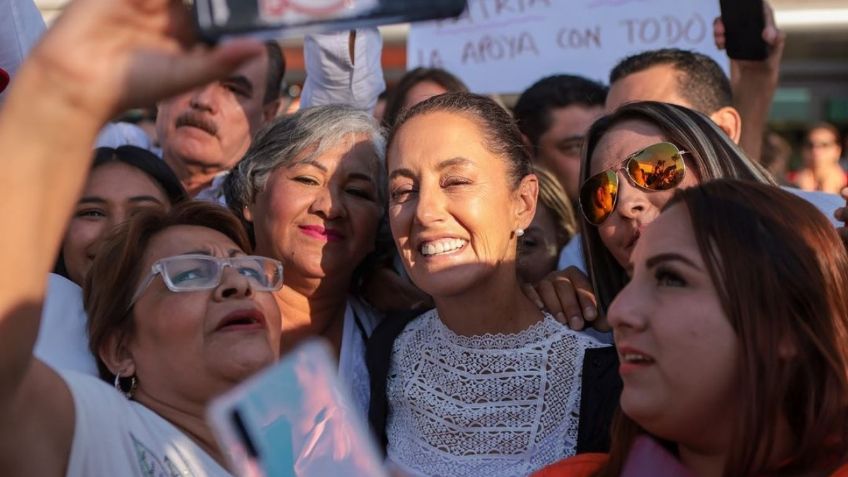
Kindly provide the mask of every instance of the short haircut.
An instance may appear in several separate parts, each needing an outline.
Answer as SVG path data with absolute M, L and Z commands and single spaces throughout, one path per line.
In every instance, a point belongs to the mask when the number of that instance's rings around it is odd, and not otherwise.
M 292 165 L 297 160 L 316 157 L 346 140 L 352 135 L 359 134 L 367 135 L 373 147 L 374 160 L 378 163 L 376 185 L 379 204 L 385 204 L 387 185 L 385 166 L 385 140 L 382 129 L 370 113 L 346 105 L 327 105 L 300 110 L 294 114 L 275 119 L 258 132 L 244 157 L 230 173 L 224 183 L 223 188 L 227 203 L 231 209 L 240 219 L 244 220 L 244 208 L 254 203 L 257 195 L 265 189 L 269 177 L 275 170 Z M 247 227 L 252 236 L 252 225 L 245 221 Z
M 403 112 L 389 136 L 388 144 L 390 145 L 403 125 L 414 117 L 437 112 L 445 112 L 461 115 L 472 121 L 480 128 L 486 149 L 505 160 L 512 187 L 517 187 L 523 178 L 533 172 L 529 154 L 521 139 L 521 134 L 514 120 L 508 112 L 490 98 L 466 92 L 456 92 L 439 95 L 428 99 Z
M 539 80 L 522 93 L 513 109 L 514 116 L 522 133 L 527 137 L 533 147 L 538 147 L 539 138 L 545 134 L 552 124 L 551 110 L 568 107 L 574 105 L 586 107 L 603 107 L 606 99 L 608 88 L 600 83 L 580 76 L 562 74 L 551 76 Z
M 275 41 L 268 41 L 264 43 L 268 60 L 268 69 L 266 79 L 266 89 L 263 104 L 267 104 L 280 98 L 282 85 L 286 67 L 285 56 L 279 44 Z
M 409 71 L 403 76 L 395 87 L 391 89 L 387 97 L 383 121 L 387 127 L 392 127 L 397 120 L 402 111 L 407 95 L 412 88 L 416 85 L 423 82 L 432 82 L 442 87 L 448 92 L 469 92 L 468 87 L 457 77 L 445 70 L 438 68 L 426 68 L 420 67 Z
M 625 104 L 610 115 L 602 118 L 595 122 L 587 135 L 581 160 L 580 184 L 584 183 L 589 177 L 593 153 L 603 137 L 616 126 L 627 121 L 640 121 L 654 126 L 661 132 L 665 139 L 687 153 L 685 157 L 687 169 L 685 174 L 694 174 L 700 183 L 719 178 L 734 178 L 773 185 L 777 184 L 769 173 L 758 164 L 750 160 L 734 142 L 711 120 L 704 114 L 682 106 L 660 102 L 646 101 Z M 623 288 L 629 280 L 625 270 L 605 246 L 601 238 L 597 227 L 589 223 L 584 216 L 581 229 L 586 267 L 596 293 L 599 307 L 605 312 L 614 298 Z
M 101 350 L 111 336 L 117 336 L 122 342 L 131 337 L 134 329 L 134 319 L 130 303 L 143 276 L 149 269 L 143 268 L 144 257 L 151 242 L 155 236 L 169 228 L 184 225 L 205 227 L 220 232 L 229 238 L 246 253 L 251 253 L 251 248 L 245 231 L 238 219 L 223 206 L 209 202 L 187 201 L 174 207 L 169 211 L 152 209 L 141 211 L 119 227 L 103 242 L 87 276 L 83 292 L 84 307 L 88 316 L 87 328 L 90 350 L 96 359 L 100 376 L 110 382 L 115 377 L 100 358 Z
M 687 50 L 675 49 L 671 48 L 647 51 L 630 56 L 620 61 L 612 70 L 610 74 L 610 85 L 630 75 L 635 74 L 656 66 L 669 65 L 679 72 L 678 81 L 678 93 L 690 103 L 693 108 L 702 113 L 709 115 L 724 107 L 732 105 L 732 92 L 729 79 L 715 60 L 703 54 Z
M 827 122 L 823 121 L 814 124 L 807 128 L 805 132 L 805 139 L 807 139 L 812 132 L 816 130 L 825 130 L 831 133 L 834 137 L 835 141 L 837 145 L 841 146 L 841 135 L 839 130 L 834 124 Z

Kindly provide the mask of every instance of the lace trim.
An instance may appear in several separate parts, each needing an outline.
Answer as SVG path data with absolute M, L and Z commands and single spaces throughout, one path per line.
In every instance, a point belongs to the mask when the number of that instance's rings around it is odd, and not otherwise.
M 433 320 L 433 325 L 444 338 L 455 345 L 465 348 L 485 350 L 486 349 L 509 349 L 520 348 L 536 342 L 543 341 L 553 333 L 557 333 L 568 329 L 547 312 L 543 311 L 543 318 L 524 330 L 514 333 L 490 333 L 468 336 L 457 334 L 448 328 L 440 318 L 437 311 L 433 309 L 425 313 L 420 319 Z

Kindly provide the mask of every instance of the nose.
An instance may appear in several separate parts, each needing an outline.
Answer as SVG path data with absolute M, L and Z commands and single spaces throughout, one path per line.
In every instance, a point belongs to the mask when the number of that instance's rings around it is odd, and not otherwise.
M 623 171 L 619 171 L 618 176 L 619 182 L 616 212 L 623 217 L 629 219 L 634 220 L 640 218 L 651 210 L 651 204 L 647 196 L 650 192 L 645 191 L 633 185 L 630 179 Z
M 331 220 L 340 218 L 346 215 L 346 210 L 341 197 L 342 192 L 335 190 L 336 188 L 331 186 L 331 184 L 327 184 L 318 192 L 311 206 L 311 211 L 322 217 L 326 220 Z
M 607 314 L 607 319 L 617 338 L 630 332 L 641 330 L 647 326 L 646 301 L 647 294 L 640 291 L 636 280 L 631 280 L 619 293 L 615 298 L 608 309 Z
M 442 220 L 444 209 L 444 197 L 439 186 L 428 185 L 422 181 L 419 186 L 418 199 L 415 205 L 415 221 L 421 225 L 428 225 Z
M 190 105 L 193 109 L 211 113 L 216 113 L 218 105 L 217 97 L 219 85 L 217 83 L 213 83 L 193 90 L 191 94 Z
M 217 301 L 222 301 L 228 299 L 246 298 L 251 297 L 254 293 L 249 279 L 232 267 L 225 267 L 223 270 L 220 284 L 216 287 L 214 296 Z

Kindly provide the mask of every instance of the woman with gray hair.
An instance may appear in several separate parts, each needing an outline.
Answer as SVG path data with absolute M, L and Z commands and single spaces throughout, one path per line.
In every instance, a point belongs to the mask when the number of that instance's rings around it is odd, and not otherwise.
M 274 294 L 283 317 L 281 346 L 283 354 L 306 337 L 322 336 L 331 343 L 339 358 L 339 373 L 363 408 L 368 402 L 368 380 L 364 362 L 365 342 L 378 322 L 377 313 L 350 293 L 357 268 L 374 249 L 385 204 L 385 140 L 379 126 L 369 113 L 345 106 L 333 105 L 307 109 L 290 116 L 279 118 L 260 131 L 243 159 L 224 184 L 227 202 L 232 210 L 248 224 L 257 254 L 281 260 L 284 265 L 284 287 Z

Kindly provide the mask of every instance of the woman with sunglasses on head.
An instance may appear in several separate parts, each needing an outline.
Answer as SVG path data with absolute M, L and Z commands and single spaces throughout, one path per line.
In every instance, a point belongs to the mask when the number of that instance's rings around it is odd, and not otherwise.
M 708 117 L 682 106 L 656 102 L 638 102 L 624 105 L 609 116 L 600 119 L 589 130 L 581 166 L 581 183 L 578 207 L 583 223 L 581 229 L 582 252 L 590 279 L 590 284 L 580 270 L 572 267 L 537 285 L 537 301 L 552 312 L 562 312 L 571 326 L 578 329 L 584 327 L 584 319 L 602 315 L 628 279 L 625 267 L 644 227 L 651 223 L 677 188 L 685 188 L 718 178 L 734 178 L 769 184 L 776 184 L 769 174 L 745 155 Z M 602 319 L 595 326 L 606 328 Z
M 148 150 L 132 146 L 115 147 L 102 147 L 95 149 L 86 182 L 62 241 L 54 272 L 50 275 L 39 338 L 35 348 L 35 355 L 55 368 L 74 370 L 96 375 L 97 371 L 94 358 L 89 351 L 85 330 L 87 318 L 82 306 L 82 290 L 86 275 L 98 252 L 101 242 L 114 228 L 138 212 L 150 208 L 165 210 L 189 199 L 179 180 L 166 163 Z
M 848 476 L 848 253 L 827 218 L 806 201 L 776 187 L 733 180 L 718 180 L 677 192 L 634 248 L 627 265 L 631 279 L 610 305 L 608 319 L 614 330 L 624 384 L 610 455 L 589 454 L 559 463 L 535 475 L 542 477 L 657 475 L 702 477 L 737 476 Z
M 611 350 L 583 333 L 572 331 L 536 307 L 521 291 L 516 261 L 518 241 L 530 224 L 537 208 L 538 184 L 519 130 L 507 112 L 488 98 L 467 93 L 449 93 L 425 100 L 400 117 L 388 143 L 387 162 L 389 177 L 389 221 L 405 269 L 416 286 L 432 296 L 437 307 L 411 320 L 388 319 L 370 340 L 368 360 L 372 383 L 370 416 L 375 429 L 382 434 L 389 460 L 406 475 L 503 476 L 525 475 L 563 456 L 571 455 L 595 437 L 599 429 L 584 412 L 583 404 L 599 406 L 594 398 L 583 400 L 582 390 L 596 386 L 586 372 L 593 361 L 592 352 Z

